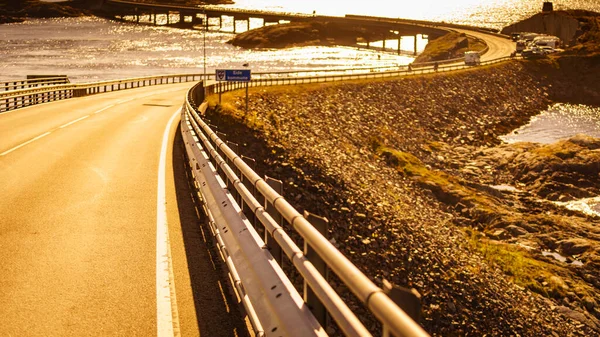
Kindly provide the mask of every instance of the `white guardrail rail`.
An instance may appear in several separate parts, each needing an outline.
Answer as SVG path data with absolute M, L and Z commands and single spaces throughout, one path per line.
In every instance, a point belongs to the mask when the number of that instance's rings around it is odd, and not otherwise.
M 328 270 L 332 271 L 344 285 L 381 324 L 384 336 L 429 336 L 411 317 L 419 317 L 420 303 L 414 309 L 415 296 L 407 295 L 407 290 L 399 290 L 385 281 L 384 290 L 378 287 L 327 240 L 326 220 L 305 212 L 303 216 L 289 204 L 281 194 L 281 182 L 268 177 L 262 178 L 251 168 L 251 161 L 244 161 L 244 157 L 237 154 L 237 145 L 222 139 L 203 117 L 208 105 L 205 101 L 206 96 L 248 87 L 297 84 L 355 79 L 381 78 L 423 73 L 434 71 L 431 67 L 372 73 L 331 75 L 316 77 L 261 78 L 247 82 L 219 82 L 205 86 L 202 81 L 190 90 L 182 108 L 181 129 L 192 175 L 212 232 L 222 257 L 229 269 L 233 285 L 247 312 L 257 336 L 326 336 L 330 317 L 345 336 L 372 336 L 370 332 L 328 282 Z M 303 279 L 302 295 L 298 292 L 282 266 L 285 255 Z M 466 68 L 465 64 L 439 67 L 437 72 Z M 290 236 L 303 238 L 304 250 Z M 481 63 L 490 64 L 505 61 L 510 57 Z M 412 313 L 410 317 L 398 304 Z

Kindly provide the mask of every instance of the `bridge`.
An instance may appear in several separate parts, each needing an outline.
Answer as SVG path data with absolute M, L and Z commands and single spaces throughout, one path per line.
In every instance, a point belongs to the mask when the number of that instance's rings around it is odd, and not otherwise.
M 433 38 L 443 35 L 448 32 L 446 28 L 422 21 L 396 19 L 390 20 L 375 19 L 371 17 L 355 16 L 338 17 L 334 16 L 310 15 L 299 13 L 284 13 L 254 10 L 243 10 L 218 6 L 209 6 L 195 7 L 152 4 L 117 0 L 107 0 L 101 8 L 106 17 L 122 20 L 126 17 L 131 17 L 134 22 L 158 25 L 157 14 L 165 17 L 162 24 L 185 28 L 200 27 L 204 29 L 209 29 L 209 19 L 218 19 L 219 30 L 223 28 L 223 17 L 233 17 L 233 33 L 237 33 L 237 27 L 236 22 L 243 21 L 247 22 L 247 30 L 250 30 L 250 19 L 263 20 L 263 25 L 276 24 L 283 22 L 325 21 L 358 27 L 363 27 L 372 34 L 364 37 L 368 47 L 371 42 L 383 40 L 385 49 L 385 40 L 400 39 L 404 36 L 415 36 L 414 52 L 417 53 L 416 36 L 421 35 Z

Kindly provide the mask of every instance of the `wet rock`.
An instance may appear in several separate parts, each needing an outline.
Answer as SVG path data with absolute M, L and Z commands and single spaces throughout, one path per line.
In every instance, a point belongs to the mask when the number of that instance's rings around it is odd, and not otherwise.
M 518 226 L 514 225 L 510 225 L 506 227 L 506 230 L 514 237 L 516 237 L 528 234 L 528 232 L 524 229 Z
M 589 240 L 577 238 L 573 238 L 558 242 L 561 251 L 566 255 L 578 255 L 583 253 L 591 248 L 591 245 Z

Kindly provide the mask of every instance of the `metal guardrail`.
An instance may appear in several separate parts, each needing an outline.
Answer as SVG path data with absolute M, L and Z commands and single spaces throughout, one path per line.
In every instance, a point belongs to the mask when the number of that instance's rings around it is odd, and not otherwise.
M 192 89 L 184 104 L 181 127 L 191 168 L 213 230 L 225 261 L 241 259 L 233 262 L 235 273 L 240 273 L 240 269 L 249 268 L 253 270 L 250 275 L 266 275 L 262 262 L 258 262 L 256 255 L 231 253 L 243 249 L 237 241 L 220 238 L 224 235 L 247 236 L 251 233 L 256 246 L 265 248 L 259 256 L 269 261 L 280 261 L 272 244 L 277 245 L 304 279 L 306 289 L 310 288 L 345 335 L 352 336 L 372 336 L 329 284 L 323 275 L 307 257 L 307 247 L 303 252 L 285 231 L 292 228 L 316 254 L 318 260 L 322 260 L 361 302 L 382 324 L 387 334 L 391 333 L 395 336 L 427 336 L 426 332 L 403 311 L 378 287 L 340 252 L 302 215 L 291 206 L 266 180 L 261 177 L 217 135 L 201 117 L 206 105 L 202 105 L 198 113 L 188 97 L 203 99 L 203 92 L 216 92 L 215 88 L 205 88 L 200 84 Z M 288 306 L 287 310 L 293 310 L 285 317 L 279 317 L 282 308 L 278 306 L 265 307 L 265 303 L 259 302 L 257 308 L 253 300 L 243 305 L 251 308 L 250 313 L 256 313 L 254 327 L 262 327 L 264 330 L 255 331 L 259 335 L 270 332 L 272 317 L 278 317 L 280 326 L 288 336 L 323 336 L 323 329 L 310 329 L 299 334 L 285 328 L 306 324 L 300 322 L 307 320 L 313 323 L 313 314 L 301 308 L 314 307 L 318 305 L 302 303 L 297 307 Z M 252 299 L 269 297 L 262 294 L 269 294 L 268 285 L 274 282 L 289 283 L 287 276 L 275 272 L 281 279 L 258 282 L 241 277 L 239 281 L 234 279 L 234 284 L 241 283 L 243 290 L 242 294 Z M 264 240 L 256 234 L 261 228 L 253 227 L 247 219 L 251 216 L 257 219 L 265 232 Z M 294 298 L 296 289 L 287 287 Z M 283 225 L 277 222 L 276 217 L 285 220 Z M 214 197 L 218 194 L 228 196 L 220 199 Z M 270 265 L 277 270 L 282 269 L 277 265 Z M 306 290 L 303 299 L 309 297 Z M 239 222 L 245 222 L 241 228 Z M 326 321 L 320 320 L 323 326 Z
M 197 110 L 194 102 L 204 102 L 206 96 L 243 88 L 274 85 L 288 85 L 358 79 L 370 79 L 436 72 L 431 66 L 410 70 L 311 77 L 262 78 L 246 82 L 218 82 L 205 87 L 200 83 L 191 89 L 185 101 L 182 116 L 182 129 L 189 161 L 206 212 L 209 216 L 211 229 L 218 243 L 223 258 L 233 271 L 234 284 L 243 299 L 256 333 L 261 336 L 269 331 L 263 321 L 280 313 L 276 306 L 273 313 L 264 308 L 264 303 L 259 303 L 260 309 L 256 308 L 252 298 L 261 298 L 260 294 L 268 293 L 268 288 L 257 288 L 256 283 L 239 276 L 239 268 L 251 268 L 244 262 L 233 262 L 231 256 L 232 247 L 221 237 L 222 233 L 236 233 L 223 216 L 213 216 L 224 211 L 221 203 L 215 202 L 210 193 L 220 192 L 229 195 L 225 205 L 236 205 L 230 208 L 231 217 L 240 216 L 245 226 L 239 233 L 253 232 L 254 244 L 267 249 L 264 254 L 268 260 L 282 263 L 278 255 L 282 251 L 303 278 L 305 283 L 303 297 L 308 308 L 312 308 L 321 327 L 327 328 L 327 321 L 320 312 L 319 306 L 328 313 L 346 336 L 371 336 L 369 332 L 329 284 L 322 265 L 334 272 L 342 282 L 382 324 L 384 336 L 427 336 L 426 332 L 389 298 L 385 292 L 374 284 L 329 242 L 321 231 L 307 220 L 308 216 L 298 213 L 273 186 L 271 177 L 261 178 L 232 148 L 237 148 L 236 144 L 224 141 L 202 118 L 208 103 L 203 103 Z M 295 311 L 278 322 L 283 326 L 304 320 L 309 313 L 296 307 Z M 304 253 L 285 232 L 292 229 L 295 235 L 300 235 L 305 243 Z M 472 68 L 465 65 L 438 66 L 438 72 Z M 480 63 L 486 65 L 506 61 L 511 57 Z M 276 273 L 283 283 L 288 284 L 288 276 Z M 322 331 L 318 329 L 305 336 L 322 335 Z M 318 301 L 310 300 L 310 291 L 314 292 Z M 253 218 L 259 221 L 252 226 L 248 218 Z M 264 238 L 256 234 L 264 231 Z M 263 273 L 256 270 L 251 275 Z M 287 288 L 295 294 L 296 289 Z M 250 288 L 247 283 L 255 284 Z M 208 186 L 214 186 L 210 192 Z M 289 323 L 283 319 L 292 319 Z
M 285 85 L 294 85 L 316 83 L 353 80 L 381 79 L 405 76 L 417 75 L 440 72 L 445 72 L 466 69 L 470 69 L 477 66 L 461 64 L 455 64 L 440 66 L 435 69 L 435 62 L 413 64 L 410 68 L 403 66 L 401 70 L 381 71 L 376 71 L 367 73 L 349 74 L 335 74 L 320 76 L 305 76 L 276 78 L 264 78 L 254 79 L 249 82 L 219 82 L 212 86 L 207 86 L 204 93 L 206 96 L 239 89 L 245 89 L 247 84 L 250 87 Z M 522 57 L 504 57 L 493 60 L 481 61 L 480 66 L 490 65 L 498 63 L 521 58 Z
M 23 89 L 0 92 L 0 113 L 37 104 L 101 93 L 128 89 L 154 85 L 180 83 L 200 80 L 203 75 L 199 74 L 177 74 L 173 75 L 166 75 L 99 82 L 78 84 L 66 84 L 46 86 L 39 86 Z
M 176 74 L 147 77 L 79 84 L 68 84 L 41 86 L 7 91 L 0 91 L 0 113 L 33 105 L 75 97 L 80 97 L 88 95 L 154 85 L 189 82 L 203 79 L 214 80 L 215 74 Z M 355 69 L 350 68 L 325 70 L 286 72 L 263 72 L 253 73 L 254 79 L 248 84 L 252 87 L 258 86 L 289 85 L 348 80 L 386 78 L 434 72 L 433 67 L 436 62 L 413 64 L 409 70 L 409 66 L 363 68 Z M 244 83 L 230 82 L 216 87 L 215 92 L 207 92 L 207 94 L 216 93 L 220 90 L 231 90 L 245 87 Z M 453 64 L 455 65 L 440 66 L 437 71 L 440 72 L 458 70 L 472 67 L 462 64 Z M 481 62 L 481 66 L 515 59 L 510 57 L 506 57 L 493 60 Z M 309 73 L 326 74 L 318 76 L 300 76 Z M 362 73 L 352 73 L 358 70 Z

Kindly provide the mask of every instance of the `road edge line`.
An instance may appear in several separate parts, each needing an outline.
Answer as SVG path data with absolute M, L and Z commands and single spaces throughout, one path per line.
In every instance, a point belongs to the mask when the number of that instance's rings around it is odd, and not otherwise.
M 175 325 L 179 326 L 179 322 L 174 320 L 178 317 L 176 302 L 174 302 L 175 288 L 172 271 L 172 266 L 167 218 L 166 195 L 166 161 L 169 135 L 174 121 L 181 113 L 181 107 L 173 115 L 168 122 L 163 135 L 158 171 L 157 210 L 156 245 L 156 291 L 157 337 L 171 337 L 175 336 Z

